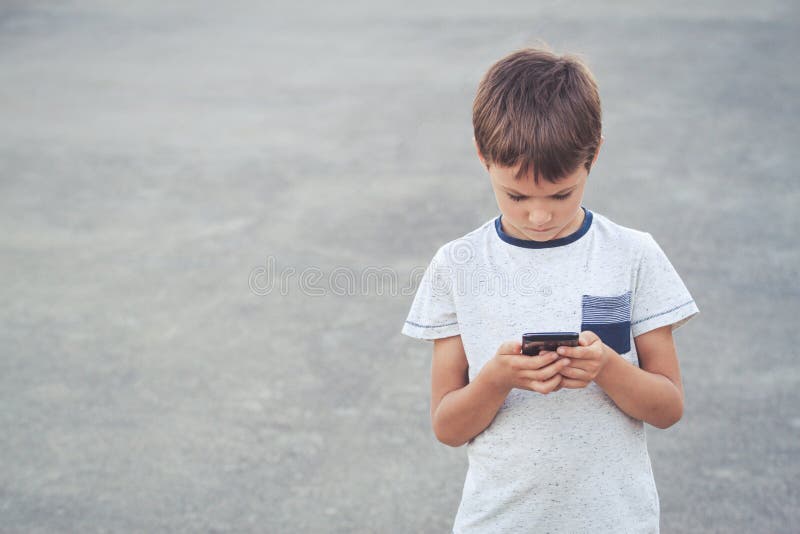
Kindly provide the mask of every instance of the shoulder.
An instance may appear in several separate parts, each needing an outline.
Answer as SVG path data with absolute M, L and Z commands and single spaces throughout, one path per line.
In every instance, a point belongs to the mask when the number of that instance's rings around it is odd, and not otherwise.
M 600 213 L 593 212 L 593 225 L 595 234 L 598 239 L 617 249 L 621 249 L 640 255 L 651 249 L 656 245 L 655 241 L 650 233 L 622 225 L 615 222 Z
M 495 231 L 495 217 L 485 222 L 478 227 L 463 235 L 446 243 L 438 248 L 433 261 L 440 265 L 462 265 L 474 262 L 479 254 L 486 249 L 486 245 L 491 241 L 491 232 Z

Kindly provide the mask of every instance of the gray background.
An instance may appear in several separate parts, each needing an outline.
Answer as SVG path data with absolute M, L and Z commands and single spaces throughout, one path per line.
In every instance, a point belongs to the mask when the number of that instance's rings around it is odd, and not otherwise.
M 11 532 L 205 531 L 210 532 L 446 532 L 453 522 L 466 468 L 465 451 L 437 443 L 429 425 L 430 345 L 399 335 L 413 294 L 408 289 L 439 246 L 498 214 L 491 189 L 471 145 L 471 103 L 478 80 L 495 59 L 541 38 L 557 50 L 583 54 L 602 88 L 605 142 L 584 203 L 616 221 L 654 234 L 702 308 L 700 316 L 676 333 L 686 391 L 685 418 L 669 430 L 647 429 L 666 532 L 789 532 L 797 530 L 800 438 L 798 343 L 797 152 L 799 15 L 790 2 L 507 2 L 498 7 L 486 2 L 311 2 L 3 1 L 0 10 L 0 530 Z M 401 284 L 394 292 L 365 286 L 339 292 L 328 282 L 336 272 L 362 273 L 370 267 L 392 269 Z M 278 270 L 295 269 L 284 291 L 267 289 L 269 258 Z

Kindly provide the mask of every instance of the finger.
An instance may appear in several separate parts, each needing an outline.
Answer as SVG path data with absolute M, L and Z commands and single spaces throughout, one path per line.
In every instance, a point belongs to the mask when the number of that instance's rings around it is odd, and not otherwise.
M 591 381 L 593 378 L 591 374 L 585 370 L 572 366 L 568 366 L 561 370 L 560 373 L 564 378 L 579 380 L 587 382 Z
M 592 349 L 588 347 L 579 346 L 573 347 L 566 346 L 562 346 L 557 349 L 558 355 L 578 359 L 587 357 L 587 353 L 590 353 Z
M 511 340 L 503 342 L 498 348 L 497 351 L 498 354 L 521 354 L 522 345 L 521 341 L 515 340 Z
M 557 359 L 558 355 L 552 352 L 545 352 L 538 356 L 513 356 L 511 362 L 512 368 L 518 370 L 537 370 L 551 363 Z
M 556 374 L 556 375 L 548 380 L 544 381 L 531 381 L 531 388 L 532 390 L 545 395 L 551 392 L 561 383 L 563 379 L 560 375 Z
M 542 358 L 549 360 L 551 359 L 554 360 L 558 359 L 558 355 L 555 351 L 551 350 L 540 350 L 539 353 L 539 357 Z
M 582 370 L 590 373 L 597 367 L 597 363 L 595 361 L 587 359 L 573 359 L 571 365 L 568 367 Z
M 569 389 L 580 389 L 584 388 L 588 386 L 589 382 L 564 377 L 562 381 L 562 387 Z
M 570 361 L 567 359 L 561 359 L 551 363 L 551 364 L 536 370 L 523 370 L 518 372 L 518 377 L 525 379 L 541 381 L 548 380 L 569 365 Z
M 549 354 L 543 354 L 539 356 L 532 356 L 512 357 L 511 364 L 512 370 L 530 372 L 541 369 L 557 360 L 558 356 L 554 353 Z
M 590 345 L 599 339 L 598 335 L 593 332 L 589 330 L 585 330 L 579 334 L 579 346 L 588 346 Z

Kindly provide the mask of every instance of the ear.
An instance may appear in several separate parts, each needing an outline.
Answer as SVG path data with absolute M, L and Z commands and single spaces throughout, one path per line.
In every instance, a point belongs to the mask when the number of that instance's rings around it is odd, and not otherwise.
M 484 168 L 488 170 L 488 166 L 484 157 L 478 145 L 477 141 L 473 135 L 472 139 L 479 159 Z
M 594 166 L 598 158 L 600 151 L 601 148 L 604 142 L 604 136 L 601 135 L 595 154 L 592 161 L 591 167 L 595 167 Z

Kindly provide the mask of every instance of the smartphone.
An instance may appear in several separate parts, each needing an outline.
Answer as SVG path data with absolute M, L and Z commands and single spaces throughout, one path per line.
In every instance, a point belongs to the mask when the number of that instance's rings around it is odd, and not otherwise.
M 523 334 L 522 343 L 522 354 L 536 356 L 541 350 L 550 351 L 555 351 L 558 346 L 578 346 L 579 333 L 575 332 L 539 332 L 537 333 L 527 333 Z

